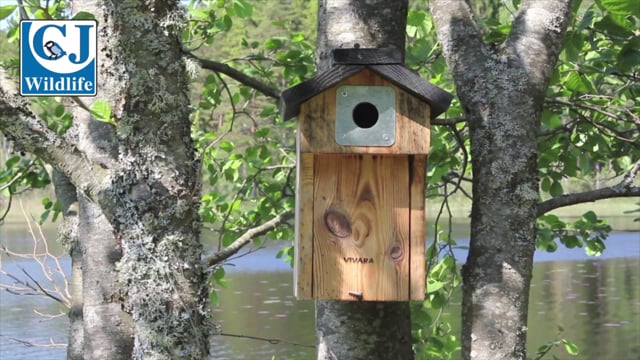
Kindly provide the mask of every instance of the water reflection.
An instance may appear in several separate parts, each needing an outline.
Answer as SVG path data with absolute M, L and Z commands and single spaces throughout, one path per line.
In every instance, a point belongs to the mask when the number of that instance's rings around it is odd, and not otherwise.
M 578 262 L 567 262 L 563 261 L 538 263 L 535 267 L 533 284 L 531 290 L 529 340 L 530 350 L 552 336 L 553 327 L 561 326 L 565 329 L 563 336 L 575 342 L 582 349 L 580 359 L 637 359 L 640 354 L 640 271 L 640 260 L 636 257 L 605 260 L 589 260 Z M 563 356 L 562 351 L 555 351 L 558 356 Z
M 579 359 L 588 360 L 614 359 L 619 360 L 636 360 L 640 355 L 640 252 L 639 234 L 631 234 L 614 234 L 607 242 L 608 249 L 601 259 L 587 258 L 582 250 L 576 249 L 566 256 L 556 254 L 556 260 L 550 261 L 546 254 L 536 256 L 530 298 L 529 349 L 534 350 L 545 342 L 554 339 L 557 325 L 565 328 L 563 335 L 581 347 Z M 213 309 L 214 319 L 220 323 L 222 332 L 247 337 L 215 336 L 212 342 L 212 358 L 257 360 L 270 359 L 273 355 L 278 359 L 310 359 L 314 357 L 314 349 L 292 343 L 310 346 L 315 344 L 313 305 L 312 301 L 296 301 L 292 295 L 292 274 L 289 265 L 274 258 L 278 248 L 274 247 L 234 260 L 234 266 L 227 266 L 228 288 L 219 290 L 220 306 Z M 67 320 L 65 316 L 45 321 L 31 311 L 34 306 L 53 313 L 60 311 L 55 304 L 44 298 L 18 297 L 2 292 L 0 296 L 0 340 L 0 358 L 4 360 L 31 358 L 44 359 L 62 359 L 65 355 L 65 349 L 47 348 L 29 348 L 9 340 L 6 336 L 42 343 L 65 341 Z M 455 301 L 448 315 L 451 321 L 459 325 L 459 302 Z M 569 357 L 560 349 L 552 353 L 562 359 Z M 252 337 L 282 340 L 274 343 L 248 338 Z M 459 254 L 458 259 L 464 259 L 464 254 Z
M 279 359 L 287 359 L 294 356 L 298 359 L 309 359 L 314 357 L 316 351 L 308 346 L 315 346 L 313 301 L 297 301 L 292 295 L 292 276 L 290 271 L 278 272 L 231 273 L 229 290 L 220 291 L 220 307 L 214 310 L 214 318 L 220 322 L 222 332 L 271 339 L 277 339 L 283 341 L 278 343 L 223 336 L 215 337 L 213 348 L 215 357 L 226 356 L 230 359 L 270 359 L 274 354 Z

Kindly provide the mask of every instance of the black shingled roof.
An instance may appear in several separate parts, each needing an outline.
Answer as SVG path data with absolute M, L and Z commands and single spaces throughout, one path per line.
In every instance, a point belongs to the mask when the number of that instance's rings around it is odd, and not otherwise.
M 281 111 L 285 120 L 295 117 L 299 112 L 302 103 L 330 87 L 366 68 L 370 69 L 403 90 L 430 105 L 432 118 L 436 117 L 445 111 L 450 105 L 453 96 L 449 93 L 421 78 L 418 74 L 407 68 L 402 63 L 402 54 L 400 50 L 391 48 L 379 49 L 368 49 L 357 48 L 353 49 L 333 49 L 333 66 L 328 70 L 318 74 L 314 77 L 286 90 L 281 93 Z

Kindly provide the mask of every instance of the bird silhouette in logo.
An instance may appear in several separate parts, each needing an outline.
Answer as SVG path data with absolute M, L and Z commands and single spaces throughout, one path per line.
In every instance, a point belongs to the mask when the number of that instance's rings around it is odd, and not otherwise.
M 49 54 L 48 59 L 51 60 L 56 60 L 65 55 L 66 55 L 66 52 L 56 43 L 52 41 L 47 41 L 44 45 L 45 49 L 47 50 Z

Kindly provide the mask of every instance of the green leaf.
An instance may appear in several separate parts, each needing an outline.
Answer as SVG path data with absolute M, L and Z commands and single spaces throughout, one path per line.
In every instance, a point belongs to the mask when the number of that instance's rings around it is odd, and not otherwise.
M 50 19 L 50 15 L 42 9 L 38 9 L 34 14 L 34 16 L 36 19 L 43 20 Z
M 41 202 L 45 209 L 49 209 L 53 206 L 53 202 L 47 197 L 46 197 L 42 199 Z
M 62 104 L 58 104 L 55 108 L 54 111 L 54 115 L 57 117 L 61 117 L 63 116 L 65 112 L 65 108 Z
M 265 48 L 269 50 L 274 50 L 281 47 L 283 43 L 282 40 L 275 38 L 269 38 L 271 39 L 267 39 L 264 44 Z
M 108 123 L 115 124 L 115 122 L 111 117 L 111 108 L 107 100 L 100 99 L 95 101 L 91 104 L 90 109 L 91 114 L 95 119 L 99 121 Z
M 616 60 L 617 62 L 616 66 L 619 70 L 624 71 L 628 71 L 636 67 L 640 66 L 640 37 L 635 37 L 628 41 L 619 52 Z
M 233 7 L 235 14 L 241 18 L 250 18 L 252 15 L 252 11 L 253 9 L 251 4 L 244 0 L 234 0 Z
M 555 197 L 559 196 L 563 194 L 563 188 L 559 181 L 554 181 L 552 184 L 549 192 L 551 196 Z
M 91 13 L 83 11 L 81 11 L 79 12 L 73 16 L 72 20 L 94 20 L 95 18 L 95 16 Z
M 2 20 L 6 18 L 11 15 L 11 14 L 17 7 L 17 5 L 6 5 L 4 6 L 0 6 L 0 20 Z
M 216 291 L 215 290 L 211 290 L 209 296 L 209 303 L 214 307 L 219 305 L 219 298 Z
M 598 219 L 596 214 L 592 211 L 588 211 L 582 215 L 582 219 L 583 218 L 590 223 L 594 224 L 598 222 Z
M 568 236 L 563 236 L 561 239 L 562 243 L 568 248 L 570 249 L 578 247 L 582 247 L 583 243 L 577 236 L 573 235 L 566 235 Z
M 564 50 L 565 52 L 566 60 L 570 62 L 576 62 L 580 59 L 580 55 L 583 45 L 584 39 L 581 33 L 571 32 L 567 37 Z
M 219 144 L 219 148 L 229 153 L 233 151 L 234 147 L 233 143 L 229 141 L 223 141 Z
M 5 166 L 8 168 L 10 168 L 12 167 L 20 161 L 21 157 L 18 155 L 14 155 L 14 156 L 10 158 L 5 162 Z
M 214 271 L 213 276 L 216 281 L 218 281 L 224 278 L 226 274 L 226 272 L 223 267 L 219 267 Z
M 571 355 L 575 356 L 579 354 L 579 348 L 577 345 L 570 341 L 565 339 L 562 339 L 566 352 Z
M 435 279 L 428 279 L 427 284 L 427 292 L 428 294 L 436 292 L 444 287 L 444 285 L 442 282 L 434 280 Z
M 45 223 L 51 211 L 52 210 L 45 210 L 41 215 L 39 220 L 39 224 L 42 225 Z
M 585 251 L 587 255 L 592 256 L 601 256 L 603 251 L 604 251 L 605 247 L 604 243 L 599 239 L 592 239 L 587 241 L 587 245 Z
M 305 40 L 305 38 L 304 34 L 298 33 L 296 33 L 291 35 L 290 40 L 295 43 L 301 42 Z
M 565 78 L 564 83 L 569 90 L 581 93 L 590 92 L 594 91 L 593 87 L 587 78 L 583 75 L 577 72 L 573 71 Z
M 436 309 L 441 309 L 447 302 L 447 298 L 440 292 L 436 292 L 429 295 L 429 303 L 431 308 Z
M 640 6 L 638 6 L 637 0 L 599 0 L 600 5 L 608 11 L 614 14 L 624 16 L 632 15 L 636 16 L 640 16 Z
M 426 18 L 426 13 L 423 11 L 410 10 L 408 14 L 407 21 L 407 25 L 418 27 L 422 25 Z
M 594 28 L 603 32 L 609 35 L 623 37 L 630 37 L 634 35 L 633 31 L 625 26 L 627 24 L 620 24 L 616 21 L 617 17 L 612 15 L 613 14 L 609 14 L 594 24 Z

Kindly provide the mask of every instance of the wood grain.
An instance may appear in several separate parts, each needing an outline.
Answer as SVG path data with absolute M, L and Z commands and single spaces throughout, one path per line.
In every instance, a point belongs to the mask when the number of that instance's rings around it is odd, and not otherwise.
M 295 246 L 294 269 L 294 293 L 297 298 L 302 299 L 312 299 L 313 283 L 313 193 L 314 159 L 313 154 L 302 154 L 298 154 L 296 201 L 295 224 Z
M 371 301 L 398 300 L 405 301 L 409 299 L 410 218 L 409 163 L 408 156 L 351 155 L 322 154 L 314 156 L 313 233 L 313 298 L 324 299 L 358 300 L 349 292 L 362 294 L 362 300 Z
M 428 105 L 389 82 L 369 69 L 364 69 L 329 88 L 302 104 L 298 118 L 300 123 L 300 144 L 301 152 L 324 153 L 394 154 L 428 154 L 430 145 L 430 109 Z M 343 85 L 380 85 L 392 87 L 396 92 L 396 141 L 391 147 L 343 146 L 335 143 L 336 89 Z
M 411 240 L 409 272 L 410 293 L 409 295 L 411 300 L 424 300 L 425 296 L 426 266 L 425 251 L 425 244 L 426 240 L 425 227 L 426 216 L 425 211 L 425 190 L 426 162 L 427 160 L 425 155 L 418 155 L 414 156 L 409 156 L 410 176 L 410 236 Z

